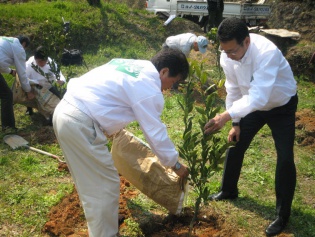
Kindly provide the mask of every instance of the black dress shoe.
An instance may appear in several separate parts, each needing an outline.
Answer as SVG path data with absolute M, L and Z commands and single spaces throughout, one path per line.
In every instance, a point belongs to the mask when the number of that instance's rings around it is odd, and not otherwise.
M 221 191 L 221 192 L 209 196 L 208 199 L 212 201 L 218 201 L 232 199 L 236 199 L 238 197 L 238 193 L 236 192 L 227 192 Z
M 266 229 L 265 232 L 267 236 L 274 236 L 280 234 L 286 226 L 288 221 L 281 217 L 277 217 Z

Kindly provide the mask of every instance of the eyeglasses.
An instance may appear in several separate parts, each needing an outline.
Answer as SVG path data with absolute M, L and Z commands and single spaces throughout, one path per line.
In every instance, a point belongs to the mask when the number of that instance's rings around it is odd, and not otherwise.
M 224 53 L 228 55 L 236 56 L 238 51 L 239 51 L 239 50 L 243 45 L 242 43 L 237 49 L 227 52 L 221 49 L 221 47 L 220 45 L 218 51 L 222 53 Z

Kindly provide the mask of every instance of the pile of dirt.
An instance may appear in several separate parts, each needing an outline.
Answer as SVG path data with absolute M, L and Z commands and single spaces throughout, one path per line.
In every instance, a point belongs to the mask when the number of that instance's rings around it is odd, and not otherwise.
M 314 149 L 315 147 L 315 112 L 309 109 L 304 109 L 302 110 L 297 112 L 296 117 L 296 128 L 303 132 L 297 136 L 296 140 L 298 141 L 299 145 L 309 147 L 310 149 Z
M 76 190 L 74 188 L 74 191 L 63 199 L 60 203 L 52 208 L 48 215 L 49 220 L 43 228 L 43 232 L 49 234 L 49 236 L 87 237 L 89 236 L 83 210 Z M 186 236 L 189 232 L 189 226 L 194 214 L 192 208 L 186 208 L 180 216 L 168 215 L 170 216 L 160 215 L 153 215 L 149 218 L 143 218 L 139 224 L 143 234 L 147 237 L 157 237 L 166 236 L 171 237 Z M 242 235 L 238 235 L 237 231 L 224 225 L 224 218 L 210 208 L 203 208 L 198 215 L 198 222 L 194 225 L 192 237 L 210 237 L 215 236 L 220 237 L 233 236 L 237 237 Z M 128 202 L 133 198 L 139 194 L 139 191 L 131 188 L 131 185 L 124 177 L 120 176 L 120 188 L 119 211 L 120 220 L 143 215 L 135 210 L 128 208 Z M 68 170 L 65 164 L 61 164 L 58 170 Z M 125 225 L 122 221 L 120 224 L 120 229 L 124 229 Z
M 266 3 L 271 5 L 272 10 L 271 15 L 267 22 L 268 28 L 282 29 L 297 32 L 302 36 L 298 40 L 279 38 L 278 45 L 284 54 L 290 64 L 293 71 L 296 76 L 305 76 L 315 83 L 315 62 L 309 64 L 312 55 L 315 51 L 315 45 L 314 41 L 315 35 L 315 2 L 312 0 L 304 0 L 295 1 L 281 0 L 279 1 L 267 0 Z

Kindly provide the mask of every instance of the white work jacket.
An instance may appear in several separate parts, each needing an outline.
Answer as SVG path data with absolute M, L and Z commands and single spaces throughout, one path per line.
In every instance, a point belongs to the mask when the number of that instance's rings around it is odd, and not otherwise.
M 133 121 L 138 121 L 148 143 L 163 165 L 168 166 L 174 166 L 178 158 L 178 154 L 173 143 L 168 136 L 166 127 L 160 118 L 164 104 L 164 98 L 161 89 L 161 81 L 158 72 L 153 64 L 149 61 L 144 60 L 122 59 L 113 59 L 108 63 L 92 70 L 80 77 L 71 79 L 68 83 L 67 90 L 64 99 L 91 117 L 107 134 L 111 135 L 123 128 Z
M 22 87 L 25 92 L 30 92 L 31 88 L 28 80 L 26 76 L 26 68 L 25 63 L 26 59 L 26 55 L 25 51 L 18 38 L 9 37 L 5 37 L 4 36 L 0 37 L 0 73 L 10 73 L 11 71 L 10 65 L 14 65 L 15 67 Z
M 34 66 L 38 66 L 34 57 L 35 56 L 33 56 L 29 58 L 29 59 L 26 63 L 26 72 L 28 79 L 32 82 L 36 84 L 38 84 L 45 88 L 50 89 L 52 85 L 53 82 L 57 80 L 55 74 L 51 72 L 51 68 L 48 63 L 43 67 L 40 67 L 41 70 L 46 74 L 47 74 L 49 79 L 39 73 L 33 69 L 32 64 L 34 64 Z M 60 80 L 64 82 L 66 82 L 66 80 L 60 70 Z M 52 59 L 48 57 L 48 62 L 52 63 Z M 55 62 L 55 68 L 57 68 L 57 64 Z
M 177 35 L 168 37 L 165 42 L 166 45 L 171 48 L 175 48 L 180 50 L 184 53 L 186 57 L 188 57 L 192 48 L 193 43 L 197 40 L 197 36 L 195 34 L 189 33 L 185 33 Z

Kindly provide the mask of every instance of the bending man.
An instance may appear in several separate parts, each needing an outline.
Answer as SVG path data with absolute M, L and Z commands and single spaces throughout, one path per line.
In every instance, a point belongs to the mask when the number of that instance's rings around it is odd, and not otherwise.
M 29 46 L 30 42 L 29 38 L 25 36 L 19 36 L 18 38 L 10 37 L 0 37 L 0 88 L 1 110 L 1 116 L 2 130 L 6 133 L 16 132 L 15 121 L 13 106 L 13 94 L 1 73 L 8 73 L 12 75 L 12 76 L 16 76 L 16 72 L 18 75 L 23 89 L 27 94 L 29 100 L 33 99 L 34 95 L 31 89 L 29 82 L 26 76 L 26 68 L 25 64 L 26 58 L 25 48 Z M 16 70 L 9 67 L 15 64 Z
M 118 206 L 120 180 L 109 151 L 106 145 L 108 141 L 104 134 L 113 135 L 132 121 L 138 121 L 148 143 L 161 162 L 165 166 L 174 167 L 174 171 L 183 178 L 188 175 L 187 167 L 178 162 L 178 153 L 168 136 L 166 127 L 162 122 L 160 118 L 163 108 L 164 100 L 162 91 L 168 89 L 176 82 L 184 79 L 188 76 L 189 66 L 184 54 L 178 50 L 170 49 L 165 49 L 156 54 L 151 60 L 115 59 L 104 65 L 90 71 L 79 78 L 71 79 L 68 84 L 67 91 L 62 100 L 55 109 L 53 120 L 54 130 L 65 157 L 76 186 L 87 220 L 90 237 L 113 237 L 118 235 Z
M 233 199 L 238 197 L 238 190 L 237 185 L 240 175 L 244 155 L 255 135 L 266 123 L 271 130 L 277 153 L 277 161 L 275 181 L 276 197 L 276 219 L 266 228 L 266 235 L 271 236 L 279 234 L 285 227 L 289 219 L 296 182 L 296 172 L 293 149 L 295 136 L 295 114 L 298 102 L 297 87 L 291 68 L 279 49 L 270 41 L 264 37 L 256 34 L 249 34 L 247 26 L 240 20 L 236 18 L 227 18 L 220 25 L 218 29 L 218 36 L 222 53 L 220 61 L 226 76 L 225 86 L 227 91 L 226 104 L 226 111 L 210 120 L 205 127 L 205 132 L 210 133 L 222 128 L 228 120 L 232 120 L 232 127 L 228 136 L 228 141 L 237 140 L 236 146 L 228 150 L 224 171 L 221 190 L 218 194 L 210 196 L 211 200 Z

